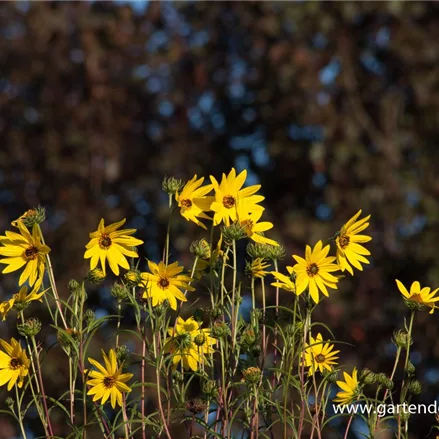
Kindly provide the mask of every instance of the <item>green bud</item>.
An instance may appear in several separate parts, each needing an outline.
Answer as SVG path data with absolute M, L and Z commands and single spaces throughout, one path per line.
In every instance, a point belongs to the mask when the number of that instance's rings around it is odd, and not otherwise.
M 10 397 L 7 397 L 5 401 L 6 405 L 10 408 L 12 408 L 14 405 L 14 399 Z
M 58 329 L 58 333 L 57 335 L 61 346 L 67 355 L 73 355 L 76 353 L 74 347 L 79 339 L 79 334 L 77 330 L 71 328 L 65 329 L 67 330 L 62 329 Z
M 410 417 L 411 413 L 406 409 L 402 409 L 404 410 L 400 410 L 398 416 L 403 423 L 405 423 Z
M 178 191 L 179 193 L 186 183 L 183 180 L 174 178 L 175 177 L 166 177 L 166 175 L 164 179 L 162 182 L 162 190 L 169 194 L 170 195 L 175 195 Z
M 250 367 L 242 371 L 243 372 L 244 380 L 249 383 L 254 384 L 255 384 L 259 383 L 262 377 L 262 370 L 257 367 Z
M 71 279 L 68 284 L 68 288 L 70 293 L 72 294 L 76 294 L 80 290 L 81 286 L 75 279 Z
M 117 347 L 116 348 L 116 355 L 117 361 L 119 365 L 122 365 L 126 363 L 130 355 L 130 352 L 127 346 L 126 345 L 122 345 Z
M 172 378 L 175 382 L 180 383 L 184 380 L 184 374 L 177 370 L 173 370 L 172 373 Z
M 393 382 L 383 373 L 380 373 L 376 374 L 376 382 L 377 382 L 385 387 L 390 390 L 391 389 L 393 388 Z
M 362 370 L 360 374 L 360 380 L 365 384 L 372 384 L 376 383 L 377 379 L 377 375 L 367 368 L 366 368 Z
M 413 375 L 415 371 L 416 368 L 415 368 L 414 364 L 410 361 L 409 361 L 406 368 L 406 371 L 408 375 Z
M 217 383 L 213 380 L 208 379 L 202 383 L 202 391 L 208 399 L 214 399 L 218 397 L 218 387 Z
M 217 319 L 218 318 L 222 315 L 223 311 L 221 307 L 220 306 L 216 306 L 216 307 L 210 310 L 210 315 L 213 320 Z
M 192 254 L 193 254 L 201 259 L 208 260 L 211 256 L 211 251 L 209 243 L 204 239 L 202 239 L 198 241 L 193 241 L 190 246 L 190 250 Z
M 124 284 L 116 283 L 112 286 L 111 292 L 112 296 L 118 300 L 118 301 L 122 301 L 126 299 L 128 296 L 129 292 L 127 288 Z
M 247 246 L 247 254 L 253 259 L 259 259 L 257 258 L 265 259 L 269 259 L 270 249 L 271 246 L 267 244 L 253 243 L 249 243 Z
M 256 335 L 254 329 L 250 326 L 248 326 L 241 336 L 241 342 L 244 347 L 249 348 L 250 348 L 255 344 L 256 340 Z
M 185 405 L 187 410 L 194 414 L 194 415 L 203 413 L 205 412 L 207 408 L 207 404 L 205 400 L 198 398 L 197 398 L 186 401 Z
M 194 343 L 198 346 L 202 346 L 205 344 L 206 340 L 206 335 L 203 333 L 205 332 L 201 332 L 197 334 L 194 339 Z
M 395 345 L 400 348 L 407 349 L 412 343 L 413 342 L 409 334 L 404 330 L 398 330 L 394 332 L 393 336 L 393 340 L 392 340 Z
M 240 223 L 236 222 L 227 227 L 222 227 L 222 233 L 224 240 L 225 244 L 230 245 L 231 245 L 233 241 L 237 241 L 246 237 L 248 235 L 247 234 L 245 230 Z
M 20 335 L 24 336 L 28 336 L 30 337 L 35 336 L 40 332 L 42 325 L 40 321 L 36 318 L 28 318 L 25 322 L 17 325 L 17 329 Z
M 36 208 L 30 209 L 23 214 L 22 216 L 12 223 L 15 227 L 18 221 L 22 221 L 24 225 L 28 228 L 30 228 L 37 224 L 40 224 L 45 221 L 46 217 L 46 212 L 44 207 L 39 206 Z
M 95 318 L 95 314 L 93 310 L 89 309 L 87 309 L 85 313 L 85 318 L 87 322 L 88 323 L 92 322 Z
M 223 338 L 227 337 L 230 333 L 230 330 L 226 323 L 222 322 L 216 322 L 213 326 L 211 332 L 214 338 Z
M 409 383 L 408 390 L 411 394 L 416 395 L 418 395 L 422 393 L 422 386 L 421 382 L 417 380 L 414 380 Z
M 124 278 L 128 285 L 132 287 L 138 286 L 142 281 L 141 273 L 140 270 L 136 269 L 132 269 L 125 273 Z
M 331 371 L 324 369 L 324 371 L 323 375 L 326 379 L 328 382 L 332 383 L 336 383 L 336 382 L 338 379 L 339 371 L 338 369 L 334 369 Z
M 281 245 L 275 246 L 271 245 L 267 246 L 269 247 L 268 259 L 275 260 L 282 260 L 286 257 L 286 252 L 285 248 Z
M 91 270 L 87 276 L 86 279 L 90 282 L 94 284 L 98 284 L 102 283 L 105 279 L 105 275 L 103 271 L 101 269 L 97 268 L 96 268 L 92 270 Z

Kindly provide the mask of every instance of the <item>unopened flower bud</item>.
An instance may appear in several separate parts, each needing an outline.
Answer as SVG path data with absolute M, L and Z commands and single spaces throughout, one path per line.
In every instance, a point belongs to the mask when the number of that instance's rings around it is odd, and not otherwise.
M 122 345 L 117 347 L 116 348 L 116 356 L 118 364 L 121 365 L 127 362 L 128 359 L 130 355 L 130 352 L 127 346 L 126 345 Z
M 213 326 L 211 332 L 214 338 L 223 338 L 230 334 L 230 330 L 226 323 L 222 322 L 216 322 Z
M 222 310 L 220 306 L 217 306 L 210 310 L 210 315 L 213 320 L 214 320 L 221 316 L 223 311 Z
M 162 182 L 162 190 L 169 194 L 170 195 L 174 195 L 178 192 L 184 187 L 185 183 L 183 180 L 174 178 L 175 177 L 165 177 Z
M 376 382 L 377 382 L 385 387 L 390 390 L 391 389 L 393 388 L 393 382 L 383 373 L 378 373 L 376 376 Z
M 408 375 L 413 375 L 416 369 L 414 365 L 411 361 L 409 361 L 406 368 L 406 371 Z
M 282 260 L 286 257 L 286 252 L 285 248 L 281 245 L 276 246 L 270 245 L 269 244 L 268 254 L 268 258 L 272 260 Z
M 137 286 L 142 282 L 141 274 L 140 270 L 136 269 L 132 269 L 125 273 L 124 278 L 128 285 L 132 287 Z
M 412 344 L 412 340 L 409 334 L 404 330 L 398 330 L 394 332 L 393 337 L 393 341 L 396 346 L 400 348 L 404 348 L 405 349 Z
M 262 259 L 268 259 L 269 257 L 270 251 L 269 247 L 271 247 L 271 246 L 267 244 L 253 243 L 249 243 L 247 246 L 247 254 L 253 259 L 261 258 Z
M 98 284 L 102 283 L 105 279 L 105 275 L 103 271 L 101 269 L 97 268 L 96 268 L 92 270 L 91 270 L 87 276 L 87 280 L 94 284 Z
M 68 284 L 68 288 L 70 293 L 72 294 L 76 294 L 81 287 L 81 286 L 75 279 L 71 279 Z
M 115 283 L 112 288 L 111 291 L 112 296 L 118 300 L 118 301 L 122 301 L 126 299 L 128 295 L 129 291 L 125 285 L 119 283 Z
M 6 405 L 10 408 L 12 408 L 14 405 L 14 399 L 10 397 L 7 397 L 5 401 Z
M 46 212 L 44 207 L 39 206 L 36 208 L 30 209 L 27 211 L 16 220 L 11 223 L 16 228 L 18 224 L 18 221 L 22 221 L 23 224 L 28 228 L 30 228 L 37 224 L 41 224 L 46 218 Z
M 85 313 L 85 318 L 88 323 L 92 322 L 95 318 L 95 314 L 93 310 L 89 309 L 87 309 Z
M 205 259 L 206 260 L 210 258 L 211 256 L 211 251 L 209 243 L 204 239 L 202 239 L 198 241 L 193 241 L 190 246 L 190 250 L 192 254 L 193 254 L 201 259 Z
M 206 334 L 205 336 L 204 332 L 199 332 L 194 338 L 194 343 L 198 346 L 202 346 L 205 344 L 206 340 Z
M 173 370 L 172 373 L 172 379 L 178 383 L 182 382 L 184 380 L 184 376 L 181 372 L 177 370 Z
M 422 393 L 422 386 L 421 382 L 417 380 L 414 380 L 409 383 L 408 390 L 411 394 L 416 395 L 418 395 Z
M 327 381 L 331 383 L 336 383 L 336 382 L 338 379 L 339 371 L 338 369 L 334 369 L 330 371 L 329 371 L 325 369 L 323 374 Z
M 246 237 L 247 236 L 246 232 L 244 228 L 239 222 L 236 222 L 227 227 L 223 227 L 222 229 L 222 233 L 225 244 L 230 245 L 231 245 L 233 241 L 237 241 Z
M 42 326 L 40 321 L 36 318 L 28 318 L 25 322 L 17 325 L 17 329 L 20 335 L 32 337 L 37 335 L 40 331 Z
M 243 372 L 244 380 L 249 383 L 254 384 L 258 383 L 261 379 L 262 375 L 262 370 L 257 367 L 250 367 L 242 371 Z
M 360 376 L 360 380 L 365 384 L 372 384 L 376 383 L 377 379 L 377 374 L 376 374 L 369 369 L 367 368 L 366 368 L 362 370 Z
M 213 380 L 207 379 L 209 380 L 204 381 L 202 385 L 202 390 L 205 395 L 208 399 L 212 399 L 217 398 L 219 393 L 218 391 L 218 387 L 217 383 Z

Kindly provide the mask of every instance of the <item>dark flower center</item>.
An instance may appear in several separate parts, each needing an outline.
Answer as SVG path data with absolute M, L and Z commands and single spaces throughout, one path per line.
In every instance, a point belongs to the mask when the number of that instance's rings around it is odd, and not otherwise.
M 99 243 L 100 248 L 105 249 L 109 248 L 111 246 L 112 242 L 111 238 L 106 234 L 102 234 L 100 238 Z
M 350 239 L 348 235 L 342 235 L 341 237 L 340 235 L 339 242 L 340 246 L 342 249 L 346 248 L 349 244 L 350 243 Z
M 24 253 L 25 258 L 29 260 L 33 260 L 37 258 L 38 254 L 38 248 L 34 246 L 31 246 L 27 248 Z
M 18 358 L 13 357 L 10 361 L 10 368 L 14 370 L 18 369 L 19 368 L 23 365 L 22 361 Z
M 223 205 L 228 209 L 233 208 L 231 207 L 235 206 L 235 199 L 233 196 L 229 195 L 223 197 Z
M 166 278 L 160 278 L 160 280 L 158 282 L 158 286 L 162 288 L 163 289 L 167 288 L 170 284 L 169 280 Z
M 188 199 L 182 199 L 184 200 L 180 200 L 180 203 L 182 207 L 186 208 L 190 208 L 192 205 L 192 201 Z
M 323 354 L 319 354 L 315 356 L 315 361 L 318 363 L 324 363 L 325 361 L 325 356 Z
M 115 385 L 116 381 L 115 377 L 113 376 L 106 376 L 103 380 L 103 384 L 107 389 L 111 389 Z
M 313 263 L 308 266 L 306 271 L 307 271 L 308 276 L 312 277 L 318 274 L 319 270 L 318 266 L 314 263 Z

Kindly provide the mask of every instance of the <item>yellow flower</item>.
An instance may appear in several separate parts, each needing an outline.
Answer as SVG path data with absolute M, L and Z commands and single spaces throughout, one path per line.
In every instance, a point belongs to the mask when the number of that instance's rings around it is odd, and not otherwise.
M 336 259 L 342 271 L 348 270 L 353 276 L 353 271 L 352 266 L 361 271 L 363 270 L 361 263 L 366 264 L 370 263 L 364 256 L 370 255 L 370 252 L 360 244 L 370 241 L 372 238 L 366 235 L 360 235 L 358 234 L 369 226 L 368 220 L 370 219 L 370 215 L 358 221 L 357 220 L 363 211 L 359 210 L 341 229 L 336 239 L 337 248 Z
M 165 352 L 172 354 L 172 363 L 176 368 L 180 363 L 184 369 L 190 369 L 194 371 L 198 370 L 198 365 L 205 363 L 205 355 L 215 352 L 212 346 L 218 341 L 211 336 L 210 329 L 206 328 L 201 328 L 199 323 L 191 317 L 185 320 L 178 316 L 176 323 L 175 328 L 169 328 L 168 333 L 171 337 L 166 341 Z
M 334 345 L 329 343 L 324 343 L 320 332 L 315 339 L 310 335 L 310 342 L 305 347 L 304 356 L 305 366 L 310 368 L 308 374 L 310 375 L 314 374 L 318 370 L 321 374 L 326 369 L 331 372 L 339 356 L 335 355 L 341 351 L 337 350 L 334 350 Z
M 143 241 L 131 236 L 136 232 L 136 229 L 129 229 L 117 230 L 125 223 L 126 219 L 120 221 L 112 224 L 105 227 L 104 223 L 104 219 L 101 219 L 97 231 L 90 233 L 91 240 L 86 246 L 87 249 L 84 255 L 85 260 L 91 258 L 90 265 L 90 270 L 95 269 L 99 261 L 105 277 L 106 275 L 106 267 L 105 263 L 107 259 L 111 269 L 115 275 L 119 276 L 119 266 L 128 270 L 130 269 L 126 256 L 137 258 L 139 254 L 131 248 L 143 244 Z
M 351 376 L 347 372 L 343 372 L 345 381 L 336 381 L 337 385 L 343 390 L 337 393 L 334 402 L 341 404 L 348 404 L 354 401 L 358 397 L 360 389 L 359 384 L 357 377 L 357 370 L 358 369 L 354 368 Z
M 273 271 L 270 273 L 275 277 L 276 281 L 272 283 L 271 284 L 271 285 L 291 292 L 296 293 L 296 286 L 294 282 L 291 278 L 291 277 L 285 275 L 279 272 Z M 288 270 L 292 272 L 292 267 L 287 267 Z
M 237 208 L 237 219 L 248 237 L 258 244 L 267 244 L 275 246 L 280 245 L 275 241 L 263 236 L 262 233 L 273 228 L 273 224 L 270 222 L 258 222 L 262 215 L 263 210 L 252 210 L 252 204 L 247 201 L 238 203 Z
M 12 309 L 14 304 L 15 300 L 13 297 L 12 299 L 0 303 L 0 315 L 2 319 L 2 321 L 5 321 L 6 317 L 11 309 Z
M 175 197 L 179 207 L 181 215 L 188 221 L 191 221 L 207 230 L 207 228 L 198 218 L 210 220 L 213 219 L 204 213 L 210 210 L 210 206 L 213 200 L 213 196 L 205 196 L 212 190 L 213 186 L 210 184 L 200 188 L 204 180 L 204 176 L 197 180 L 197 174 L 191 180 L 187 182 L 180 193 L 176 193 Z
M 213 226 L 219 225 L 223 221 L 226 226 L 230 226 L 230 221 L 235 222 L 237 219 L 237 206 L 245 200 L 250 212 L 261 211 L 265 209 L 257 204 L 264 200 L 264 197 L 259 195 L 253 195 L 260 189 L 260 185 L 250 186 L 242 189 L 247 175 L 247 170 L 242 171 L 237 177 L 234 167 L 228 175 L 223 174 L 220 185 L 212 175 L 210 177 L 215 193 L 214 201 L 211 205 L 211 209 L 214 213 Z
M 265 270 L 271 265 L 262 258 L 254 258 L 249 264 L 248 262 L 247 271 L 252 277 L 257 278 L 262 278 L 266 276 L 269 272 Z
M 0 351 L 0 386 L 4 385 L 8 382 L 7 390 L 10 391 L 16 382 L 20 389 L 23 384 L 24 379 L 28 374 L 28 370 L 30 363 L 25 351 L 21 347 L 20 343 L 12 337 L 10 345 L 4 340 L 0 340 L 0 343 L 5 352 Z
M 423 287 L 423 289 L 418 281 L 413 282 L 410 288 L 410 293 L 406 288 L 400 281 L 396 279 L 396 282 L 399 290 L 409 304 L 414 306 L 414 309 L 418 307 L 421 308 L 424 306 L 430 308 L 431 308 L 430 313 L 431 315 L 437 307 L 436 302 L 439 302 L 439 297 L 435 295 L 439 290 L 439 288 L 433 291 L 432 292 L 430 287 Z
M 336 257 L 328 257 L 330 245 L 323 247 L 322 241 L 318 241 L 312 250 L 309 245 L 306 246 L 305 259 L 295 255 L 292 257 L 298 262 L 292 268 L 297 275 L 296 282 L 296 294 L 300 295 L 307 287 L 311 296 L 315 303 L 319 303 L 319 289 L 324 295 L 329 296 L 327 288 L 337 289 L 338 278 L 329 273 L 340 270 L 338 265 L 332 263 Z M 290 269 L 291 267 L 286 267 Z
M 91 386 L 87 394 L 90 395 L 94 395 L 93 402 L 101 399 L 102 406 L 110 398 L 113 410 L 117 404 L 122 407 L 122 392 L 131 392 L 131 388 L 125 383 L 132 378 L 133 374 L 129 373 L 122 373 L 122 367 L 118 367 L 115 351 L 111 348 L 108 357 L 102 349 L 102 356 L 104 360 L 104 366 L 103 366 L 95 360 L 91 358 L 88 358 L 89 362 L 99 370 L 97 371 L 93 370 L 89 372 L 88 376 L 92 379 L 87 380 L 87 385 Z
M 195 290 L 189 284 L 192 280 L 190 276 L 182 274 L 183 267 L 178 265 L 178 261 L 166 266 L 162 260 L 157 264 L 148 260 L 148 266 L 151 273 L 145 272 L 141 273 L 142 285 L 145 289 L 143 298 L 152 298 L 152 307 L 162 304 L 167 299 L 172 309 L 177 310 L 177 299 L 186 302 L 187 300 L 185 296 L 181 291 L 182 289 L 190 291 Z
M 41 298 L 47 290 L 38 293 L 39 287 L 33 289 L 28 295 L 28 287 L 24 286 L 20 288 L 18 293 L 14 294 L 10 300 L 0 303 L 0 314 L 4 322 L 6 316 L 13 307 L 20 311 L 24 310 L 29 304 L 32 301 L 38 300 L 41 301 Z
M 26 267 L 21 274 L 19 280 L 19 286 L 28 281 L 29 285 L 33 286 L 37 280 L 40 282 L 44 274 L 45 264 L 45 257 L 50 252 L 50 248 L 42 243 L 38 231 L 38 226 L 34 225 L 31 234 L 26 226 L 19 220 L 17 226 L 21 234 L 14 232 L 6 231 L 4 236 L 0 236 L 0 255 L 5 256 L 5 259 L 0 259 L 0 263 L 8 265 L 1 273 L 9 273 L 18 270 L 24 266 Z

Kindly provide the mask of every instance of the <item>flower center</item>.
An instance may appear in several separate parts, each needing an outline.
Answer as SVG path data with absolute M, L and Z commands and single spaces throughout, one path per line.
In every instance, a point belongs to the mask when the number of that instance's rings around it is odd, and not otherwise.
M 318 363 L 324 363 L 325 361 L 325 356 L 323 354 L 319 354 L 315 356 L 315 361 Z
M 168 278 L 160 278 L 160 279 L 157 283 L 160 288 L 165 289 L 170 285 Z
M 183 199 L 179 201 L 181 202 L 180 203 L 182 207 L 186 208 L 190 208 L 192 205 L 192 201 L 188 199 Z
M 13 357 L 10 361 L 10 369 L 15 370 L 21 367 L 23 364 L 21 360 L 19 358 Z
M 110 389 L 115 386 L 116 380 L 114 376 L 113 376 L 106 376 L 103 380 L 103 386 L 108 389 Z
M 346 248 L 349 244 L 350 242 L 350 238 L 349 236 L 344 234 L 345 235 L 340 236 L 339 239 L 339 244 L 342 249 Z
M 319 270 L 318 266 L 314 263 L 313 263 L 308 266 L 306 271 L 307 271 L 308 276 L 312 277 L 318 274 Z
M 38 254 L 38 248 L 34 246 L 31 246 L 27 248 L 24 253 L 24 257 L 28 260 L 33 260 L 37 258 Z
M 106 249 L 110 247 L 112 243 L 112 241 L 108 234 L 102 234 L 99 240 L 99 245 L 101 249 Z
M 235 199 L 233 196 L 229 195 L 223 197 L 223 204 L 225 208 L 229 209 L 235 206 Z
M 414 294 L 412 295 L 411 295 L 409 300 L 413 302 L 419 303 L 423 303 L 424 302 L 421 295 L 419 294 Z

